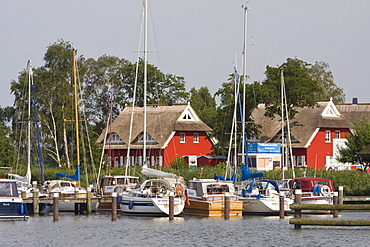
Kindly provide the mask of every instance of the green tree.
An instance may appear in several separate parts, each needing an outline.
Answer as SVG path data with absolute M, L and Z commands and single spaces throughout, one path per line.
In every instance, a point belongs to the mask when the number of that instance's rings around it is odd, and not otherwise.
M 208 87 L 202 87 L 198 90 L 197 90 L 193 87 L 190 91 L 190 101 L 191 105 L 201 119 L 205 123 L 212 128 L 213 128 L 215 124 L 215 120 L 217 116 L 217 112 L 216 107 L 217 105 L 215 100 L 210 93 Z
M 281 70 L 283 67 L 287 105 L 290 119 L 292 119 L 297 112 L 294 108 L 299 107 L 314 107 L 317 103 L 316 95 L 321 92 L 322 88 L 318 84 L 311 76 L 311 65 L 301 60 L 297 59 L 288 58 L 287 61 L 280 66 L 274 67 L 267 66 L 265 74 L 267 78 L 262 82 L 263 98 L 263 102 L 266 106 L 266 115 L 272 117 L 276 114 L 281 115 Z
M 10 133 L 9 129 L 4 126 L 4 124 L 0 123 L 0 166 L 3 167 L 12 167 L 14 163 L 14 157 L 12 152 L 10 151 L 14 149 L 13 144 L 11 137 L 9 137 L 9 133 Z
M 365 119 L 354 122 L 354 134 L 346 136 L 346 147 L 339 149 L 340 156 L 336 159 L 340 162 L 345 163 L 351 163 L 356 164 L 354 163 L 369 164 L 370 162 L 370 157 L 360 156 L 359 153 L 362 150 L 368 145 L 370 144 L 370 120 Z
M 310 74 L 314 81 L 316 81 L 321 89 L 318 91 L 316 96 L 318 100 L 323 100 L 327 99 L 332 98 L 334 103 L 338 104 L 339 103 L 345 103 L 345 94 L 343 93 L 343 89 L 337 86 L 334 82 L 334 77 L 331 71 L 330 70 L 329 64 L 324 62 L 318 62 L 316 61 L 314 65 L 312 65 L 310 70 Z

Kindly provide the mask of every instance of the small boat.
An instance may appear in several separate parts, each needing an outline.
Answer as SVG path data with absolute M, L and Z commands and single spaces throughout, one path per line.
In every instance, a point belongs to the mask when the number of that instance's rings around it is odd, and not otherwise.
M 266 215 L 279 215 L 280 208 L 280 204 L 278 182 L 271 180 L 258 180 L 254 181 L 250 181 L 247 185 L 246 189 L 242 189 L 239 198 L 243 203 L 243 214 Z M 287 214 L 290 210 L 289 205 L 294 201 L 290 198 L 284 198 L 284 213 Z
M 56 180 L 49 180 L 44 182 L 44 192 L 48 194 L 52 198 L 55 192 L 59 194 L 59 198 L 86 198 L 87 196 L 87 191 L 85 188 L 79 187 L 77 186 L 77 182 L 76 181 Z M 59 204 L 59 211 L 62 212 L 74 212 L 75 210 L 75 203 L 71 202 L 68 203 L 66 202 Z M 51 212 L 53 208 L 53 204 L 48 204 L 46 211 L 47 212 Z M 97 203 L 92 203 L 92 211 L 96 210 Z
M 140 187 L 139 181 L 139 177 L 132 176 L 118 175 L 113 175 L 109 176 L 106 176 L 101 178 L 100 183 L 100 195 L 103 197 L 111 197 L 113 192 L 116 192 L 118 196 L 119 195 L 128 195 L 133 189 L 137 189 L 139 185 Z M 100 202 L 97 210 L 111 210 L 111 203 L 104 203 Z M 120 204 L 117 204 L 117 209 L 120 209 Z
M 26 219 L 30 216 L 28 216 L 27 208 L 18 192 L 17 185 L 17 181 L 12 179 L 0 179 L 0 219 Z
M 120 201 L 120 207 L 123 214 L 142 216 L 168 216 L 170 208 L 170 196 L 174 196 L 174 216 L 179 215 L 183 211 L 185 203 L 183 194 L 184 186 L 183 179 L 180 177 L 163 177 L 159 178 L 145 180 L 141 185 L 140 188 L 132 190 L 129 195 L 120 195 L 117 200 Z
M 297 177 L 299 178 L 290 179 L 279 181 L 280 185 L 279 185 L 286 194 L 287 197 L 294 199 L 295 195 L 295 189 L 302 189 L 302 203 L 313 204 L 333 204 L 333 194 L 334 190 L 332 180 L 323 178 L 315 177 Z M 325 213 L 329 211 L 324 211 L 306 211 L 304 212 L 317 213 Z
M 224 217 L 225 196 L 229 196 L 230 208 L 230 217 L 242 217 L 243 207 L 243 202 L 235 195 L 235 191 L 233 183 L 229 181 L 225 181 L 212 179 L 194 179 L 191 181 L 189 181 L 188 189 L 186 191 L 186 203 L 184 211 L 184 214 L 201 216 L 216 217 Z

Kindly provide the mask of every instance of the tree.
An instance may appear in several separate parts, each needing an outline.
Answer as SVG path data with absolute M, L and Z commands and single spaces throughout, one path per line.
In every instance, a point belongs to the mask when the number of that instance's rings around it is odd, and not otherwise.
M 190 102 L 193 108 L 196 112 L 202 121 L 212 128 L 213 128 L 215 124 L 215 120 L 217 116 L 217 112 L 216 107 L 217 105 L 215 100 L 210 93 L 208 87 L 202 87 L 198 90 L 197 90 L 193 87 L 190 91 Z
M 9 129 L 5 127 L 3 123 L 0 123 L 0 166 L 3 167 L 12 167 L 14 163 L 14 157 L 12 152 L 10 151 L 14 149 L 13 144 L 11 137 L 9 137 L 10 130 Z
M 366 119 L 363 120 L 355 121 L 353 131 L 354 129 L 354 134 L 346 136 L 346 147 L 339 149 L 340 156 L 336 159 L 340 162 L 345 163 L 353 163 L 370 164 L 370 157 L 360 156 L 359 153 L 362 150 L 368 145 L 370 144 L 370 121 Z
M 310 74 L 314 81 L 316 81 L 321 89 L 318 91 L 316 96 L 318 100 L 323 100 L 327 99 L 332 98 L 334 103 L 338 104 L 339 103 L 345 103 L 345 94 L 343 93 L 343 89 L 338 87 L 334 82 L 334 77 L 331 71 L 330 72 L 329 64 L 324 62 L 323 61 L 319 62 L 316 61 L 314 65 L 312 65 L 310 70 Z
M 280 66 L 274 67 L 267 66 L 265 74 L 267 78 L 262 82 L 263 98 L 263 102 L 266 106 L 266 116 L 272 117 L 276 114 L 281 115 L 281 69 L 283 69 L 287 104 L 290 119 L 292 119 L 297 112 L 294 108 L 299 107 L 314 107 L 317 103 L 316 95 L 321 92 L 321 88 L 311 75 L 311 68 L 309 64 L 296 58 L 294 59 L 288 58 L 287 61 Z

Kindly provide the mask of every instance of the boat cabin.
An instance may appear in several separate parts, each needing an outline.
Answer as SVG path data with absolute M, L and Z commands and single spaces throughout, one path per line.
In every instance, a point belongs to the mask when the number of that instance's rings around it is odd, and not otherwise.
M 2 179 L 0 181 L 0 197 L 19 197 L 19 194 L 17 188 L 16 180 Z
M 218 195 L 227 193 L 234 194 L 235 190 L 232 182 L 212 179 L 194 179 L 196 180 L 189 181 L 188 190 L 187 189 L 188 193 L 189 196 L 198 197 L 205 197 L 209 195 Z
M 139 177 L 130 176 L 118 175 L 114 175 L 110 176 L 106 176 L 102 178 L 100 182 L 101 194 L 104 196 L 111 196 L 112 192 L 117 192 L 117 194 L 120 194 L 124 192 L 128 192 L 136 188 L 139 184 Z

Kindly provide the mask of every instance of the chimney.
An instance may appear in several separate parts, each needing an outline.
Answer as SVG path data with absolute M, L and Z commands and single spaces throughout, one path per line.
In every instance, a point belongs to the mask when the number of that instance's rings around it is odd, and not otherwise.
M 144 101 L 142 99 L 139 103 L 139 107 L 144 107 Z
M 175 101 L 171 99 L 169 102 L 168 106 L 172 106 Z
M 357 98 L 353 98 L 352 100 L 352 104 L 355 105 L 359 104 L 358 103 L 358 99 Z

